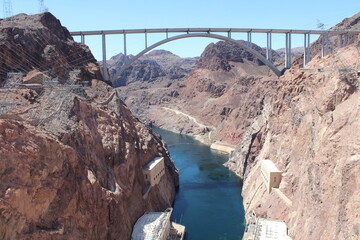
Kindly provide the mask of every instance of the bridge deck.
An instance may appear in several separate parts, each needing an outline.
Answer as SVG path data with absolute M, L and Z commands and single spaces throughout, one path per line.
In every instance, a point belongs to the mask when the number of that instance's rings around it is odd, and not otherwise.
M 335 34 L 335 35 L 348 33 L 353 34 L 359 34 L 360 31 L 337 31 L 315 30 L 307 30 L 285 29 L 263 29 L 241 28 L 167 28 L 163 29 L 159 28 L 157 29 L 134 29 L 112 30 L 108 30 L 86 31 L 77 31 L 71 32 L 71 36 L 91 35 L 114 34 L 130 34 L 153 33 L 211 33 L 209 32 L 216 33 L 230 33 L 228 32 L 235 33 L 276 33 L 283 34 L 287 33 L 296 34 L 314 34 L 319 35 L 327 33 L 331 34 Z

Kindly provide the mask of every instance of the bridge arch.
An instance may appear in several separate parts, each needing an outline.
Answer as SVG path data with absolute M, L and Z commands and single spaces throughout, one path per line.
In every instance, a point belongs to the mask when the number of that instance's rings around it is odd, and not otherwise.
M 138 59 L 150 51 L 159 46 L 169 42 L 185 38 L 201 37 L 212 38 L 221 40 L 226 41 L 241 47 L 251 53 L 257 58 L 271 69 L 277 76 L 281 76 L 281 71 L 274 66 L 273 64 L 257 51 L 239 41 L 237 41 L 231 38 L 216 34 L 206 33 L 189 33 L 187 34 L 183 34 L 176 36 L 171 37 L 158 42 L 148 47 L 139 53 L 131 59 L 122 67 L 120 72 L 122 72 Z

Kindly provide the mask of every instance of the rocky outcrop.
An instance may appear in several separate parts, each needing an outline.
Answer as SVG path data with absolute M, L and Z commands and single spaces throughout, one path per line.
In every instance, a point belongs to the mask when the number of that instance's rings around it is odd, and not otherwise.
M 244 60 L 251 62 L 258 66 L 265 65 L 261 61 L 256 58 L 253 54 L 240 47 L 230 43 L 223 41 L 218 42 L 209 44 L 204 51 L 201 56 L 197 67 L 214 71 L 220 70 L 227 71 L 231 70 L 231 62 L 244 63 Z M 251 48 L 259 52 L 264 56 L 266 56 L 265 50 L 255 44 L 251 44 Z M 277 52 L 272 51 L 272 60 L 274 63 L 279 56 Z M 245 46 L 249 43 L 245 41 L 241 40 L 239 42 Z
M 291 54 L 292 56 L 296 55 L 300 55 L 303 54 L 304 50 L 304 47 L 295 47 L 297 48 L 292 48 L 291 50 Z M 278 53 L 280 58 L 285 59 L 286 51 L 286 49 L 284 48 L 279 48 L 281 49 L 276 49 L 277 54 Z
M 142 85 L 142 88 L 146 88 L 149 82 L 151 86 L 170 85 L 174 82 L 182 80 L 188 76 L 190 72 L 194 69 L 198 58 L 182 58 L 164 50 L 155 50 L 143 56 L 122 72 L 122 68 L 126 62 L 130 60 L 133 56 L 127 56 L 120 54 L 114 56 L 109 60 L 107 62 L 110 74 L 114 87 L 127 86 L 133 83 L 137 83 Z
M 57 77 L 61 80 L 66 80 L 69 76 L 69 72 L 75 67 L 82 70 L 88 78 L 84 80 L 98 79 L 102 78 L 99 70 L 92 67 L 97 63 L 87 46 L 74 41 L 66 28 L 62 27 L 59 20 L 54 17 L 51 13 L 43 13 L 45 14 L 32 15 L 20 14 L 7 19 L 0 20 L 0 57 L 0 66 L 2 70 L 0 74 L 0 87 L 5 80 L 7 72 L 16 72 L 26 74 L 31 70 L 46 71 L 51 77 Z
M 162 211 L 172 205 L 175 195 L 175 188 L 178 184 L 178 174 L 163 141 L 135 117 L 119 98 L 115 90 L 101 80 L 95 79 L 98 66 L 94 62 L 90 71 L 87 62 L 80 66 L 67 62 L 71 69 L 68 78 L 52 78 L 53 72 L 30 71 L 26 76 L 16 74 L 5 81 L 6 90 L 6 101 L 13 103 L 20 103 L 0 114 L 0 239 L 129 239 L 136 220 L 147 211 Z M 165 161 L 165 174 L 161 179 L 159 184 L 151 188 L 147 195 L 143 195 L 146 184 L 142 171 L 143 166 L 157 156 L 163 156 Z M 44 26 L 57 27 L 47 22 L 47 18 L 53 19 L 52 15 L 47 14 L 34 16 L 41 22 L 44 18 L 45 24 L 33 23 L 41 28 Z M 59 45 L 66 45 L 69 40 L 65 35 L 62 39 L 55 34 L 55 41 L 59 40 Z M 82 81 L 90 79 L 89 86 L 81 85 Z M 84 47 L 72 50 L 82 53 Z M 32 16 L 19 16 L 28 20 Z M 17 41 L 22 41 L 20 34 Z M 66 58 L 62 54 L 59 59 Z
M 227 165 L 243 177 L 244 183 L 243 188 L 244 206 L 248 214 L 254 211 L 258 216 L 285 221 L 289 229 L 289 234 L 295 239 L 359 239 L 359 217 L 356 210 L 360 208 L 358 197 L 360 193 L 357 187 L 359 181 L 360 165 L 359 135 L 354 133 L 360 129 L 358 122 L 360 105 L 358 88 L 360 84 L 360 80 L 357 71 L 333 70 L 334 63 L 338 60 L 338 56 L 354 56 L 347 59 L 349 66 L 356 65 L 360 56 L 355 46 L 349 46 L 340 50 L 335 54 L 323 59 L 315 58 L 308 65 L 325 68 L 321 71 L 316 70 L 310 71 L 292 69 L 281 78 L 279 87 L 273 96 L 269 98 L 260 116 L 253 121 Z M 283 173 L 283 178 L 279 188 L 268 193 L 260 173 L 260 161 L 264 159 L 271 159 Z
M 110 73 L 111 79 L 115 78 L 116 79 L 113 83 L 115 87 L 121 86 L 125 86 L 134 82 L 140 81 L 143 82 L 151 82 L 156 80 L 157 78 L 165 76 L 164 72 L 161 68 L 159 64 L 152 60 L 142 60 L 144 61 L 139 61 L 135 64 L 126 69 L 124 72 L 119 72 L 120 75 L 118 75 L 118 71 L 122 71 L 119 69 L 112 69 Z

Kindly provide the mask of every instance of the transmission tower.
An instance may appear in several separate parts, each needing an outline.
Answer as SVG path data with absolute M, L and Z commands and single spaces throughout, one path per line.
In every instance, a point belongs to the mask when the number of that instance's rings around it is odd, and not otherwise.
M 41 13 L 48 12 L 48 8 L 44 5 L 44 0 L 39 0 L 39 12 Z
M 8 18 L 12 16 L 13 15 L 12 6 L 11 0 L 3 0 L 3 10 L 4 18 Z

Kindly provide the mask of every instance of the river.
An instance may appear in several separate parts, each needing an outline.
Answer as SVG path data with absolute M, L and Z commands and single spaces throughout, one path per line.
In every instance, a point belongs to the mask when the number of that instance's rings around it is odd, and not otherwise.
M 242 239 L 245 227 L 244 211 L 241 194 L 242 183 L 240 178 L 223 166 L 229 156 L 212 150 L 207 146 L 199 142 L 188 136 L 173 133 L 157 128 L 153 128 L 154 132 L 160 134 L 167 144 L 172 158 L 180 172 L 180 186 L 176 196 L 172 218 L 176 222 L 180 223 L 186 227 L 187 240 L 231 240 Z

